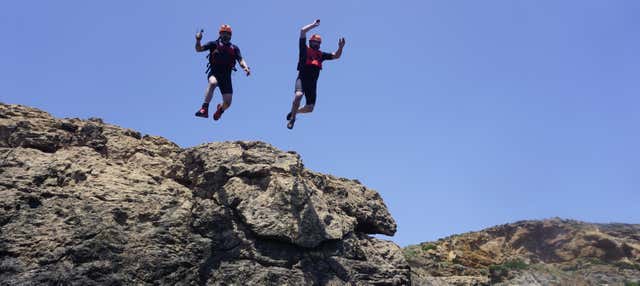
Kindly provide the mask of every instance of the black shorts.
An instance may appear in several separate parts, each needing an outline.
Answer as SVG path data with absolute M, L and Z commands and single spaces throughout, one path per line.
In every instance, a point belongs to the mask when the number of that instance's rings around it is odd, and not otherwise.
M 298 75 L 300 76 L 296 79 L 295 92 L 303 92 L 305 97 L 305 105 L 313 105 L 316 103 L 317 95 L 317 82 L 318 78 L 310 76 L 304 76 Z
M 222 72 L 215 71 L 210 71 L 207 77 L 207 81 L 211 76 L 214 76 L 217 82 L 217 86 L 218 86 L 222 94 L 234 93 L 233 92 L 233 90 L 231 78 L 231 73 L 230 69 L 229 71 L 220 71 Z

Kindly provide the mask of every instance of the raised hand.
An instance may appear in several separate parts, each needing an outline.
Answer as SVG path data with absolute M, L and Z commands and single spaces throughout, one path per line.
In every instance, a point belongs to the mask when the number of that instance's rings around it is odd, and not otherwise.
M 202 31 L 196 33 L 196 40 L 201 40 L 203 36 L 203 30 L 200 30 Z
M 320 19 L 318 19 L 314 21 L 314 22 L 303 27 L 302 26 L 300 38 L 305 38 L 306 36 L 306 32 L 307 32 L 314 28 L 319 26 L 320 24 Z
M 339 44 L 339 48 L 343 48 L 346 42 L 344 37 L 343 37 L 339 39 L 339 43 L 337 44 Z

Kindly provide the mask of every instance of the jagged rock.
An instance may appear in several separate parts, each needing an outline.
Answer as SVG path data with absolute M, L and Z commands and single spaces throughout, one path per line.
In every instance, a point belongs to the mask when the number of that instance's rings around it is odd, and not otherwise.
M 185 150 L 180 156 L 177 165 L 169 172 L 169 176 L 189 187 L 201 198 L 214 199 L 218 202 L 235 210 L 243 221 L 257 236 L 280 240 L 303 247 L 317 247 L 320 243 L 330 240 L 340 239 L 350 232 L 380 233 L 392 235 L 396 232 L 396 226 L 377 192 L 368 189 L 354 181 L 314 173 L 304 168 L 298 155 L 294 153 L 284 153 L 267 144 L 259 142 L 225 142 L 208 144 Z
M 298 154 L 281 151 L 263 142 L 235 142 L 213 143 L 185 149 L 161 137 L 150 136 L 104 123 L 100 120 L 57 119 L 42 111 L 24 106 L 0 104 L 0 259 L 0 284 L 105 285 L 158 284 L 177 285 L 410 285 L 410 271 L 400 248 L 394 243 L 371 237 L 367 234 L 395 234 L 396 225 L 378 193 L 363 186 L 359 182 L 316 173 L 305 169 Z

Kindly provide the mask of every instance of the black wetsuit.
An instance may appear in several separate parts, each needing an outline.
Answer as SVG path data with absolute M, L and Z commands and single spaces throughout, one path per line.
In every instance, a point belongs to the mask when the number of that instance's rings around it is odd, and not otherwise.
M 302 91 L 305 96 L 306 104 L 309 105 L 315 104 L 317 95 L 316 91 L 317 87 L 317 82 L 320 73 L 321 67 L 307 63 L 307 49 L 311 49 L 306 44 L 306 38 L 299 38 L 299 58 L 297 70 L 299 71 L 298 78 L 301 82 Z M 321 56 L 316 60 L 320 63 L 324 61 L 333 59 L 333 55 L 330 53 L 321 52 Z
M 233 90 L 231 78 L 231 73 L 235 65 L 236 61 L 241 61 L 242 57 L 239 49 L 236 45 L 229 43 L 224 43 L 220 40 L 218 40 L 209 42 L 202 46 L 205 49 L 209 50 L 209 68 L 207 74 L 207 78 L 213 75 L 216 79 L 219 87 L 222 94 L 233 93 Z

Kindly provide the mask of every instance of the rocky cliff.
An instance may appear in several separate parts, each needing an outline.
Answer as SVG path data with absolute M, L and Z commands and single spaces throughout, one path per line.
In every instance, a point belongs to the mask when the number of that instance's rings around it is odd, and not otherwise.
M 0 285 L 136 285 L 155 284 L 180 285 L 410 285 L 410 270 L 400 248 L 391 242 L 372 237 L 368 234 L 395 234 L 396 225 L 379 194 L 356 181 L 313 172 L 303 167 L 300 156 L 293 152 L 283 152 L 263 142 L 235 142 L 211 143 L 184 149 L 161 137 L 142 135 L 138 132 L 103 123 L 100 119 L 57 119 L 45 112 L 24 106 L 0 104 Z
M 640 225 L 620 224 L 593 224 L 570 220 L 550 219 L 541 221 L 524 221 L 492 227 L 481 231 L 452 236 L 435 241 L 407 247 L 404 251 L 412 270 L 412 277 L 414 285 L 640 285 Z

